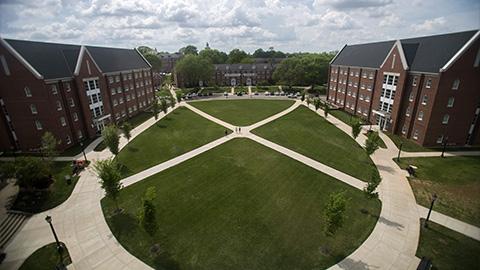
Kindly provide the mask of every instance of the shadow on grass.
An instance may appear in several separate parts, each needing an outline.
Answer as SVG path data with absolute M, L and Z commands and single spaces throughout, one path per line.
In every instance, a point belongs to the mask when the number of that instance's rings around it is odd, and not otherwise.
M 167 126 L 159 123 L 156 125 L 157 127 L 162 129 L 167 128 Z
M 138 226 L 138 222 L 136 218 L 131 215 L 127 213 L 122 212 L 122 213 L 113 214 L 113 215 L 109 217 L 114 235 L 123 236 L 128 236 L 133 234 Z
M 132 170 L 125 165 L 123 164 L 119 164 L 119 170 L 121 175 L 124 176 L 132 174 Z
M 165 251 L 155 256 L 153 260 L 153 262 L 155 269 L 176 270 L 180 269 L 180 266 L 177 261 L 174 260 L 170 253 L 169 253 Z
M 353 269 L 362 270 L 375 269 L 379 269 L 379 267 L 378 266 L 368 265 L 368 264 L 361 261 L 357 261 L 349 258 L 348 257 L 346 258 L 337 265 L 342 269 Z
M 127 148 L 129 152 L 137 152 L 140 150 L 137 148 L 132 146 L 128 146 Z

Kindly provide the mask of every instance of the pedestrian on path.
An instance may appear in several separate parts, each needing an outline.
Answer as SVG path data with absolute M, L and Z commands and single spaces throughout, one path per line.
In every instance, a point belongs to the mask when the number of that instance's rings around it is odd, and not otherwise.
M 241 127 L 239 127 L 239 133 L 241 133 Z
M 226 128 L 225 132 L 225 136 L 229 135 L 228 134 L 228 130 Z

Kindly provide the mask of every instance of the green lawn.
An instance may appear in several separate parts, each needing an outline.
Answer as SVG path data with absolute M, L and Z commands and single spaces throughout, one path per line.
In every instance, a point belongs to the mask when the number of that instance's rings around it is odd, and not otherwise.
M 19 192 L 11 209 L 33 213 L 38 213 L 50 209 L 59 205 L 65 201 L 71 194 L 79 178 L 78 176 L 72 178 L 72 182 L 69 186 L 65 179 L 65 175 L 71 175 L 72 171 L 71 162 L 53 162 L 52 173 L 55 182 L 50 187 L 49 192 L 38 192 L 35 194 L 28 192 Z
M 128 176 L 170 159 L 224 136 L 225 128 L 207 120 L 186 108 L 180 107 L 159 121 L 134 139 L 120 152 L 116 158 L 122 164 L 124 176 Z
M 119 204 L 124 210 L 123 214 L 111 216 L 115 208 L 114 203 L 108 198 L 102 199 L 102 206 L 108 224 L 117 240 L 132 254 L 157 269 L 324 269 L 341 260 L 352 252 L 368 237 L 374 226 L 381 206 L 379 200 L 366 198 L 362 192 L 341 182 L 248 139 L 234 139 L 194 158 L 126 188 L 120 192 Z M 344 224 L 333 237 L 326 237 L 323 232 L 324 225 L 323 208 L 330 193 L 344 191 L 349 200 Z M 147 188 L 156 186 L 156 217 L 159 229 L 152 238 L 139 225 L 138 214 L 141 204 L 141 199 Z M 154 253 L 151 248 L 154 244 L 160 252 Z
M 127 120 L 126 121 L 130 123 L 132 126 L 133 129 L 141 124 L 142 124 L 149 119 L 153 117 L 153 114 L 149 112 L 141 112 Z
M 250 99 L 246 99 L 242 100 L 218 100 L 195 102 L 190 102 L 189 104 L 213 116 L 236 126 L 248 126 L 284 110 L 291 106 L 295 102 L 288 100 L 272 100 Z
M 37 250 L 26 259 L 19 269 L 20 270 L 50 270 L 55 269 L 60 260 L 59 259 L 59 255 L 57 249 L 56 243 L 50 243 Z M 64 265 L 68 265 L 72 263 L 69 254 L 68 249 L 65 248 L 63 251 L 63 259 Z M 62 243 L 61 243 L 64 247 L 66 246 Z
M 365 181 L 370 180 L 372 173 L 378 173 L 375 166 L 362 147 L 355 142 L 352 138 L 317 114 L 304 106 L 300 107 L 288 114 L 253 131 L 253 133 L 307 156 L 350 175 Z
M 438 196 L 434 208 L 435 210 L 480 227 L 480 200 L 478 196 L 480 193 L 480 156 L 474 157 L 449 157 L 445 158 L 437 157 L 411 158 L 401 158 L 400 167 L 405 168 L 410 164 L 418 167 L 415 178 L 410 178 L 410 184 L 414 192 L 417 202 L 426 207 L 430 207 L 431 197 L 435 192 Z
M 420 240 L 416 255 L 419 258 L 425 257 L 432 260 L 433 270 L 446 269 L 480 269 L 480 242 L 454 231 L 433 222 L 429 221 L 428 228 L 421 227 Z M 423 218 L 421 224 L 423 224 Z
M 442 151 L 443 146 L 431 147 L 425 147 L 420 145 L 409 139 L 402 137 L 402 136 L 390 133 L 384 133 L 389 136 L 392 141 L 394 142 L 397 147 L 400 147 L 400 144 L 404 144 L 402 146 L 402 151 L 411 152 L 423 152 L 438 151 Z M 458 146 L 450 146 L 446 148 L 446 151 L 480 151 L 480 146 L 476 145 L 478 146 L 464 146 L 466 147 Z
M 336 118 L 347 124 L 351 126 L 352 122 L 352 120 L 356 120 L 359 121 L 363 124 L 365 121 L 361 118 L 357 116 L 353 115 L 350 114 L 342 110 L 331 110 L 330 113 L 332 115 Z

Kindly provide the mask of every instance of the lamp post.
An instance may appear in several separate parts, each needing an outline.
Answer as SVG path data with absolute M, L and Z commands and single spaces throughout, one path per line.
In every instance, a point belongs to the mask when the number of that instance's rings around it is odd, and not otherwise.
M 52 217 L 47 215 L 45 219 L 48 224 L 49 224 L 55 239 L 57 247 L 57 252 L 58 250 L 60 260 L 59 264 L 59 268 L 61 269 L 65 269 L 65 266 L 63 262 L 63 249 L 59 241 L 53 226 L 52 221 Z
M 85 153 L 83 145 L 84 145 L 83 142 L 80 142 L 80 144 L 82 151 L 84 157 L 85 163 L 88 163 L 87 156 L 86 158 L 86 153 Z
M 429 220 L 429 218 L 431 214 L 432 208 L 433 210 L 434 203 L 438 197 L 436 194 L 433 194 L 431 203 L 427 217 L 425 221 L 424 226 L 426 228 L 428 228 L 428 224 L 427 224 Z
M 443 146 L 441 156 L 443 159 L 444 155 L 448 141 L 448 135 L 443 142 Z
M 399 150 L 397 158 L 397 161 L 400 162 L 400 157 L 403 145 L 403 143 L 400 143 Z

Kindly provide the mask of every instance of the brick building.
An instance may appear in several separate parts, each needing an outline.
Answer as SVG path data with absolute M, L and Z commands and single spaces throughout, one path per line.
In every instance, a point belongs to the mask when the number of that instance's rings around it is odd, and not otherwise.
M 158 56 L 160 58 L 161 62 L 161 70 L 159 71 L 166 73 L 172 73 L 172 72 L 174 69 L 176 62 L 182 58 L 183 56 L 184 55 L 178 52 L 176 53 L 159 53 Z
M 154 97 L 150 64 L 134 49 L 124 49 L 61 44 L 5 39 L 0 39 L 0 151 L 17 150 L 28 152 L 37 151 L 41 143 L 41 136 L 47 131 L 52 132 L 57 139 L 61 141 L 58 149 L 63 150 L 85 139 L 96 137 L 106 124 L 121 122 L 137 114 L 153 103 Z
M 446 143 L 457 146 L 480 144 L 480 31 L 470 31 L 414 38 L 355 45 L 345 45 L 330 63 L 327 98 L 330 103 L 379 126 L 383 130 L 400 135 L 424 146 L 436 146 Z

